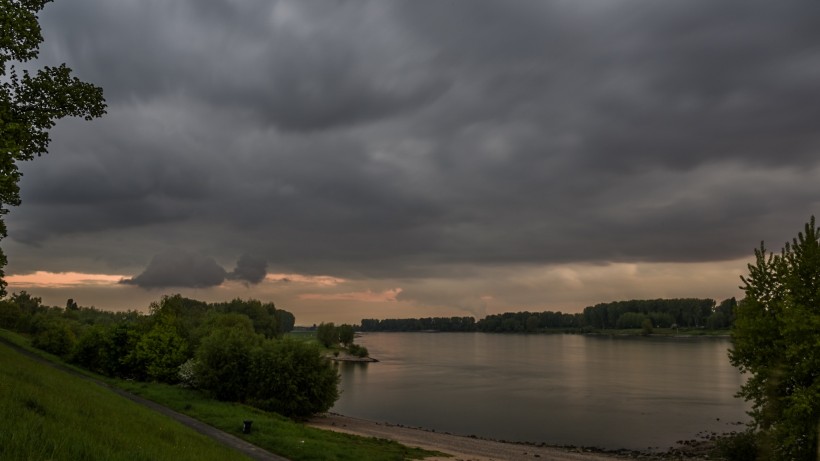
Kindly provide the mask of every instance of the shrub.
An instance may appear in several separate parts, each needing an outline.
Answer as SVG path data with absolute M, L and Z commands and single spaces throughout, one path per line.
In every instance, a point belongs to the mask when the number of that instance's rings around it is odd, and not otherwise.
M 363 346 L 355 344 L 351 344 L 348 348 L 349 353 L 357 357 L 363 358 L 368 356 L 368 350 Z
M 339 375 L 335 368 L 316 345 L 287 338 L 267 341 L 254 352 L 249 403 L 267 411 L 274 411 L 290 417 L 303 417 L 329 410 L 338 398 Z
M 138 360 L 144 364 L 147 377 L 156 381 L 171 383 L 176 383 L 178 379 L 178 367 L 188 359 L 188 345 L 186 340 L 182 337 L 174 326 L 164 323 L 158 323 L 137 342 L 135 352 Z
M 15 304 L 6 300 L 0 301 L 0 328 L 11 329 L 16 329 L 19 322 L 23 316 L 22 310 Z
M 641 323 L 642 332 L 644 335 L 648 335 L 652 333 L 653 331 L 653 326 L 652 322 L 649 318 L 645 318 Z
M 195 369 L 196 367 L 196 363 L 195 359 L 190 359 L 179 366 L 178 375 L 178 379 L 180 384 L 184 387 L 191 388 L 195 388 L 199 387 L 198 380 L 197 382 Z
M 85 330 L 78 339 L 71 355 L 70 361 L 89 370 L 99 373 L 107 374 L 106 363 L 106 354 L 108 339 L 108 333 L 104 327 L 96 325 Z
M 743 432 L 730 434 L 722 437 L 717 440 L 717 454 L 728 461 L 756 461 L 758 458 L 758 435 L 750 429 Z
M 338 327 L 338 336 L 339 340 L 342 344 L 347 346 L 353 343 L 355 334 L 354 327 L 348 324 L 343 324 Z
M 32 340 L 32 346 L 61 357 L 66 357 L 71 353 L 76 342 L 76 336 L 67 323 L 67 322 L 56 319 L 50 319 L 41 325 Z
M 339 342 L 339 332 L 335 325 L 331 322 L 332 323 L 321 323 L 317 328 L 316 332 L 317 338 L 321 344 L 328 348 L 337 345 Z
M 194 376 L 200 388 L 211 392 L 218 400 L 243 401 L 247 395 L 251 369 L 252 351 L 260 344 L 260 336 L 248 332 L 241 328 L 218 328 L 202 339 L 195 356 Z

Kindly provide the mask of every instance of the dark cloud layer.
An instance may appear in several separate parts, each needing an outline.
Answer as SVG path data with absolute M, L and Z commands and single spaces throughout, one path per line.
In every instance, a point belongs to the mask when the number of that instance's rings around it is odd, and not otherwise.
M 11 270 L 69 267 L 139 272 L 142 254 L 161 254 L 169 245 L 225 261 L 250 250 L 230 276 L 253 284 L 265 276 L 265 260 L 284 270 L 372 277 L 396 277 L 435 273 L 447 264 L 499 265 L 623 261 L 715 261 L 746 256 L 762 238 L 777 246 L 820 208 L 820 131 L 820 35 L 818 2 L 672 0 L 661 2 L 630 0 L 575 2 L 519 1 L 266 2 L 188 1 L 157 3 L 80 0 L 55 2 L 43 12 L 45 62 L 67 62 L 79 75 L 103 86 L 109 103 L 109 116 L 93 123 L 64 121 L 55 129 L 51 155 L 24 166 L 23 206 L 9 214 Z M 227 276 L 214 261 L 177 255 L 152 264 L 130 282 L 151 287 L 169 282 L 205 287 Z M 189 281 L 163 268 L 187 264 L 195 270 Z
M 221 285 L 226 277 L 225 270 L 211 258 L 179 250 L 172 250 L 154 257 L 142 273 L 130 279 L 124 279 L 119 283 L 135 285 L 148 289 L 154 288 L 177 287 L 204 288 Z

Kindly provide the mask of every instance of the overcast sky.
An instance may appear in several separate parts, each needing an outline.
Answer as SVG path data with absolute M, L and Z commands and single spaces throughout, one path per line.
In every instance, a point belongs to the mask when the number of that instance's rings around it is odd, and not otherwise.
M 166 293 L 213 301 L 242 297 L 272 301 L 296 314 L 297 324 L 393 317 L 472 315 L 521 310 L 576 310 L 600 302 L 635 298 L 740 296 L 739 280 L 761 239 L 778 251 L 820 207 L 820 4 L 816 1 L 613 0 L 533 1 L 373 1 L 57 0 L 40 15 L 45 37 L 40 64 L 67 63 L 80 78 L 102 86 L 109 106 L 106 117 L 92 122 L 65 119 L 52 132 L 51 154 L 23 166 L 22 205 L 7 214 L 10 291 L 27 290 L 58 306 L 70 296 L 82 305 L 114 309 L 143 309 Z

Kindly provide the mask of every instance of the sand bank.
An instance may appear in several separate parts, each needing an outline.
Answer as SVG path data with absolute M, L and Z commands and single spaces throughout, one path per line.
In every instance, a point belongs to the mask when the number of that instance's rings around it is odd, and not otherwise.
M 427 458 L 427 460 L 474 461 L 494 461 L 503 460 L 519 461 L 529 460 L 580 461 L 611 461 L 617 459 L 628 459 L 628 456 L 592 452 L 581 448 L 562 448 L 511 443 L 454 435 L 348 417 L 335 414 L 327 414 L 312 418 L 307 424 L 322 429 L 393 440 L 406 445 L 452 454 L 454 458 Z

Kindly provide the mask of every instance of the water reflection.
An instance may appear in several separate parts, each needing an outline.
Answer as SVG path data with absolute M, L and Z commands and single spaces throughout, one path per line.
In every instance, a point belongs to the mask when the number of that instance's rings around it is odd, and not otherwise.
M 464 434 L 511 440 L 621 448 L 669 447 L 678 439 L 690 438 L 702 430 L 727 431 L 737 428 L 726 423 L 746 420 L 744 403 L 732 397 L 743 380 L 727 359 L 728 339 L 673 339 L 590 337 L 570 335 L 499 335 L 474 333 L 373 333 L 358 339 L 381 362 L 372 364 L 340 363 L 342 395 L 333 410 L 346 415 Z

